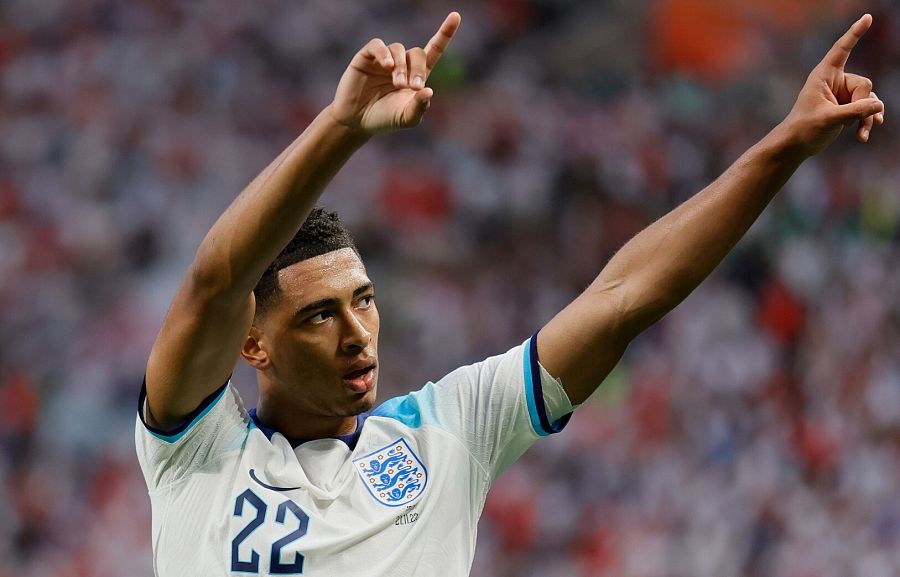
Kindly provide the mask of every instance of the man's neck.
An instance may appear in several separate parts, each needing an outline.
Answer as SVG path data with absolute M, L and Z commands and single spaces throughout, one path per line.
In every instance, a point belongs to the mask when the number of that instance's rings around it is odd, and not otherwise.
M 310 440 L 322 438 L 331 438 L 353 434 L 356 430 L 358 421 L 357 416 L 323 416 L 312 414 L 296 407 L 261 396 L 256 412 L 256 416 L 263 425 L 280 433 L 290 440 Z

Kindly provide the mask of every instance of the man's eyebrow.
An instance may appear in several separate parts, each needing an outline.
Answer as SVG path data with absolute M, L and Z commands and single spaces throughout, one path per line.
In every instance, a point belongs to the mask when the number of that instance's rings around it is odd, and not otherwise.
M 331 297 L 328 297 L 312 302 L 296 310 L 293 317 L 300 317 L 315 310 L 331 307 L 339 304 L 339 299 Z M 373 289 L 374 287 L 373 283 L 367 282 L 354 290 L 353 295 L 354 298 Z
M 315 310 L 326 308 L 337 305 L 340 301 L 335 298 L 324 298 L 308 304 L 296 310 L 293 317 L 300 317 Z
M 372 282 L 368 282 L 358 287 L 353 293 L 353 296 L 356 297 L 360 295 L 373 289 L 374 287 Z

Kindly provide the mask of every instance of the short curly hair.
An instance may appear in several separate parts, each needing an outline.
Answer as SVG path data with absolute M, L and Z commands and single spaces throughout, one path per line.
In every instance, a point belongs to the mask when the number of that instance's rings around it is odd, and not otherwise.
M 257 314 L 264 313 L 275 301 L 280 291 L 278 283 L 278 271 L 298 262 L 344 248 L 351 248 L 359 256 L 353 237 L 335 212 L 316 206 L 312 210 L 304 223 L 289 243 L 266 269 L 253 291 L 255 297 Z

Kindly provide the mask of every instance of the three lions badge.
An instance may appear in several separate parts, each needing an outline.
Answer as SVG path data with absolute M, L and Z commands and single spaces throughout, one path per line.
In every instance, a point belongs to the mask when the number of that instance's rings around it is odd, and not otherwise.
M 353 460 L 354 467 L 365 485 L 376 500 L 387 506 L 401 506 L 411 502 L 423 492 L 427 482 L 427 470 L 403 438 L 399 438 L 392 443 L 364 456 Z

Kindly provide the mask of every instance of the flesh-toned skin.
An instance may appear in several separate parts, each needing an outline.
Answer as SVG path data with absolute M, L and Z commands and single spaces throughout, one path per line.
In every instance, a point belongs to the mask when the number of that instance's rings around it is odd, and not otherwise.
M 747 151 L 717 180 L 630 240 L 608 263 L 588 289 L 543 328 L 538 339 L 538 356 L 550 373 L 560 378 L 571 401 L 577 404 L 588 398 L 616 364 L 632 339 L 680 303 L 707 277 L 749 228 L 780 189 L 805 159 L 823 150 L 848 126 L 857 122 L 857 140 L 867 142 L 873 125 L 884 123 L 884 105 L 872 90 L 871 80 L 844 71 L 852 49 L 872 24 L 872 17 L 866 14 L 843 35 L 809 76 L 788 116 L 757 144 Z
M 263 422 L 295 438 L 318 438 L 351 432 L 356 422 L 353 415 L 373 406 L 375 389 L 342 378 L 351 363 L 377 355 L 378 311 L 361 305 L 355 291 L 367 277 L 356 256 L 337 251 L 287 267 L 279 275 L 282 299 L 268 312 L 257 316 L 252 291 L 263 272 L 298 230 L 322 191 L 348 158 L 373 135 L 419 124 L 435 94 L 424 82 L 460 26 L 460 15 L 453 12 L 423 49 L 371 40 L 355 56 L 339 81 L 334 100 L 310 126 L 239 195 L 208 232 L 175 298 L 152 351 L 147 370 L 149 423 L 166 428 L 176 425 L 227 379 L 240 355 L 257 369 L 261 394 L 259 414 Z M 575 405 L 588 397 L 618 361 L 633 338 L 676 306 L 714 269 L 804 160 L 826 148 L 847 126 L 857 123 L 857 139 L 866 143 L 874 126 L 884 123 L 884 106 L 867 78 L 844 72 L 852 49 L 873 22 L 866 14 L 837 42 L 810 75 L 788 117 L 709 186 L 637 235 L 612 258 L 589 288 L 540 330 L 537 356 L 550 373 L 561 378 L 566 393 Z M 292 325 L 292 311 L 323 298 L 332 299 L 337 314 L 323 326 Z
M 264 321 L 256 319 L 253 289 L 265 270 L 300 228 L 323 190 L 345 161 L 374 134 L 417 126 L 429 106 L 434 91 L 423 84 L 451 41 L 462 20 L 457 12 L 451 12 L 424 48 L 409 48 L 373 39 L 357 52 L 339 82 L 333 102 L 318 115 L 307 129 L 244 189 L 209 230 L 183 280 L 152 349 L 147 368 L 147 417 L 149 424 L 166 429 L 176 426 L 228 378 L 256 328 L 265 333 Z M 281 373 L 258 371 L 260 386 L 266 389 L 261 398 L 264 424 L 293 422 L 290 435 L 301 438 L 337 435 L 356 424 L 353 416 L 340 419 L 305 419 L 303 414 L 292 413 L 296 407 L 321 407 L 328 402 L 300 399 L 304 374 L 328 369 L 305 366 L 292 377 Z M 279 359 L 278 345 L 270 338 L 267 343 L 269 357 Z M 288 280 L 289 273 L 281 273 L 278 280 Z M 278 399 L 279 403 L 268 403 L 265 399 Z
M 380 322 L 374 299 L 374 290 L 360 259 L 352 249 L 345 248 L 293 264 L 279 271 L 279 294 L 271 308 L 257 318 L 241 352 L 244 359 L 258 371 L 260 398 L 257 415 L 264 423 L 291 438 L 314 438 L 352 433 L 356 425 L 355 415 L 370 410 L 375 403 L 377 371 L 377 340 Z M 369 368 L 371 373 L 349 383 L 345 378 L 351 371 Z

